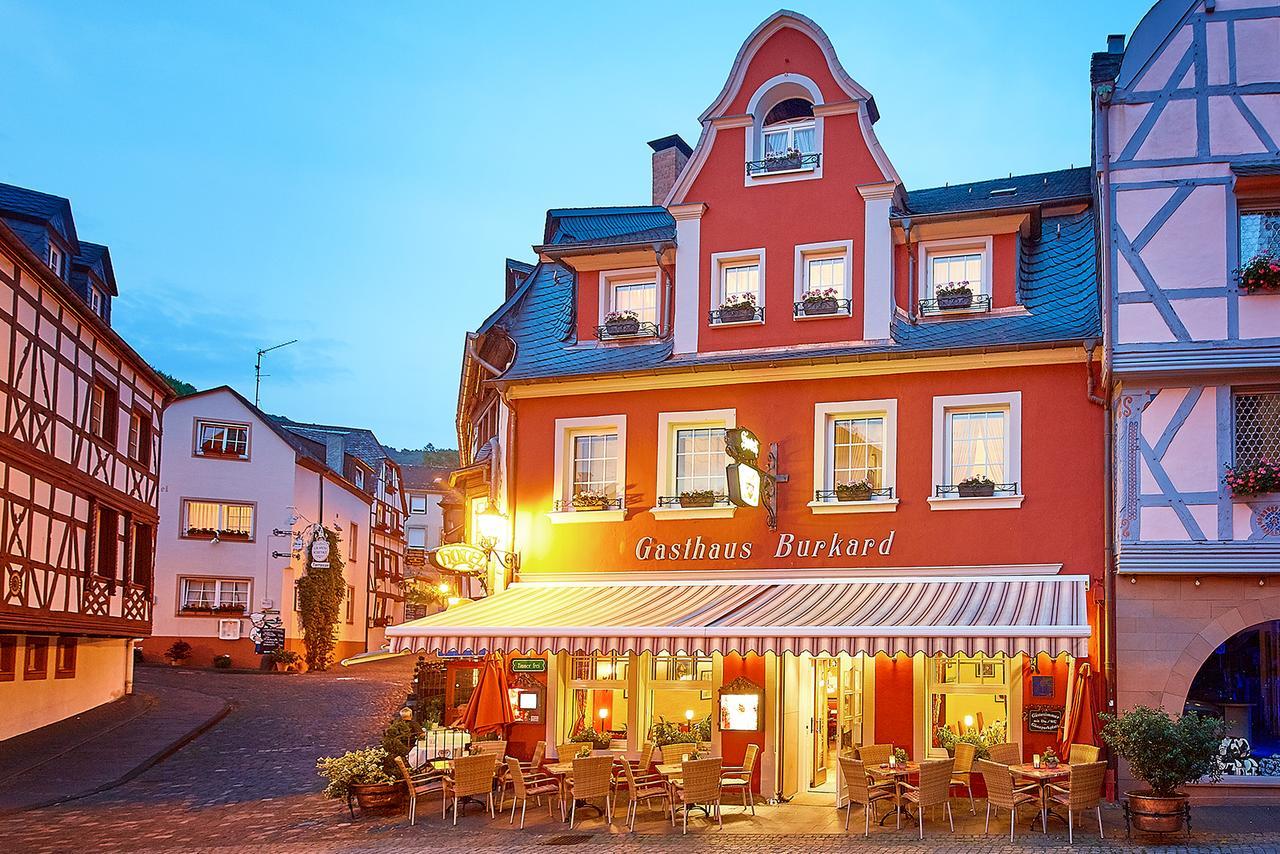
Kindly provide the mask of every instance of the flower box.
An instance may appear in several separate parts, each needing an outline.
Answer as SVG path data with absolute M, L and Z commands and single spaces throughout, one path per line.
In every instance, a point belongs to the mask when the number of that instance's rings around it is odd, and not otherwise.
M 757 311 L 756 306 L 746 305 L 740 305 L 729 307 L 722 307 L 719 312 L 719 323 L 733 323 L 750 321 L 754 319 Z
M 803 311 L 806 316 L 815 315 L 825 315 L 834 314 L 839 311 L 839 301 L 834 298 L 822 298 L 820 299 L 805 299 L 803 302 Z
M 679 497 L 679 503 L 682 508 L 708 508 L 714 506 L 716 498 L 714 492 L 709 490 L 705 491 L 699 491 L 682 493 Z
M 1264 459 L 1251 466 L 1227 467 L 1223 477 L 1223 481 L 1234 497 L 1249 497 L 1280 492 L 1280 464 Z
M 1273 258 L 1269 253 L 1263 252 L 1253 258 L 1239 270 L 1239 276 L 1241 285 L 1246 294 L 1269 293 L 1273 294 L 1280 293 L 1280 259 Z
M 766 155 L 764 162 L 764 166 L 765 170 L 770 172 L 794 169 L 799 169 L 803 164 L 803 156 L 801 152 L 797 151 L 788 151 L 787 153 L 772 156 Z
M 621 336 L 638 334 L 640 325 L 638 319 L 633 319 L 629 320 L 618 320 L 606 323 L 605 328 L 607 333 L 612 336 Z
M 956 486 L 960 497 L 990 497 L 994 496 L 995 488 L 995 483 L 989 479 L 983 478 L 971 478 L 962 481 Z
M 210 606 L 186 604 L 181 607 L 180 612 L 184 614 L 210 614 L 214 613 L 214 607 Z
M 219 605 L 214 610 L 220 614 L 243 614 L 246 609 L 244 605 Z
M 973 302 L 974 294 L 968 282 L 964 281 L 957 283 L 948 283 L 937 287 L 935 291 L 935 298 L 938 308 L 942 310 L 949 310 L 969 308 Z
M 864 481 L 862 482 L 836 484 L 835 489 L 836 496 L 838 501 L 863 501 L 870 500 L 873 491 L 871 484 Z
M 573 508 L 580 511 L 601 510 L 606 508 L 612 503 L 610 498 L 606 494 L 589 492 L 579 492 L 574 495 L 571 502 Z

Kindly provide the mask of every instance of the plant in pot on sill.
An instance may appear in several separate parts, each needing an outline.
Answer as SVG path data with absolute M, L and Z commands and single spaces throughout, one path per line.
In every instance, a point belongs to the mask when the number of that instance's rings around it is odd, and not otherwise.
M 177 640 L 164 652 L 164 657 L 169 661 L 172 666 L 178 666 L 190 658 L 192 651 L 192 647 L 189 643 L 182 640 Z
M 1188 795 L 1178 790 L 1185 785 L 1205 778 L 1215 783 L 1221 779 L 1221 771 L 1217 762 L 1218 749 L 1226 730 L 1225 721 L 1189 712 L 1175 719 L 1163 710 L 1140 706 L 1119 715 L 1101 714 L 1100 718 L 1104 723 L 1102 738 L 1117 754 L 1128 762 L 1133 776 L 1146 783 L 1148 789 L 1126 793 L 1127 809 L 1134 828 L 1152 832 L 1173 832 L 1182 828 L 1185 816 L 1189 813 Z
M 744 293 L 731 296 L 722 302 L 719 308 L 719 323 L 731 323 L 751 321 L 755 318 L 757 310 L 757 299 L 754 293 Z
M 1274 463 L 1265 458 L 1251 466 L 1227 466 L 1223 478 L 1224 483 L 1234 496 L 1244 497 L 1262 494 L 1280 492 L 1280 464 Z
M 595 749 L 604 750 L 609 748 L 612 738 L 608 732 L 604 732 L 598 731 L 590 727 L 586 727 L 570 737 L 569 742 L 577 744 L 589 744 L 591 748 Z
M 1269 252 L 1263 252 L 1254 257 L 1239 270 L 1240 283 L 1246 294 L 1267 293 L 1280 293 L 1280 259 L 1275 258 Z
M 836 483 L 835 490 L 837 500 L 842 502 L 863 501 L 870 500 L 874 488 L 870 480 L 864 480 Z
M 571 504 L 575 510 L 601 510 L 607 508 L 611 502 L 610 496 L 605 492 L 586 490 L 581 490 L 574 493 Z
M 635 311 L 627 310 L 611 311 L 605 316 L 604 321 L 606 332 L 612 336 L 634 335 L 639 332 L 639 316 Z
M 962 281 L 958 283 L 949 283 L 937 286 L 935 290 L 935 298 L 939 309 L 947 310 L 967 308 L 972 305 L 973 297 L 973 292 L 968 281 Z
M 835 314 L 839 308 L 839 298 L 840 292 L 834 288 L 811 289 L 802 295 L 802 301 L 803 311 L 806 316 Z
M 994 495 L 995 487 L 995 482 L 983 474 L 978 474 L 963 479 L 957 485 L 959 497 L 990 497 Z
M 798 169 L 802 164 L 803 153 L 798 148 L 789 148 L 781 150 L 766 152 L 764 157 L 768 171 L 776 171 L 788 169 Z
M 403 797 L 403 788 L 399 781 L 389 773 L 386 766 L 392 759 L 382 746 L 347 752 L 337 757 L 323 757 L 317 761 L 317 772 L 329 782 L 323 792 L 325 797 L 348 801 L 352 796 L 363 810 L 387 810 L 400 807 Z
M 692 490 L 680 493 L 679 498 L 679 503 L 682 508 L 705 508 L 714 506 L 716 498 L 714 490 Z

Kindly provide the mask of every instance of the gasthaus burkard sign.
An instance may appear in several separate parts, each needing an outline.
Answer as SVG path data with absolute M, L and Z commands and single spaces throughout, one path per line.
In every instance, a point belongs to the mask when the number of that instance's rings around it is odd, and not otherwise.
M 897 531 L 891 530 L 882 537 L 847 537 L 835 531 L 829 537 L 815 538 L 811 537 L 799 538 L 793 533 L 779 532 L 771 545 L 773 558 L 855 558 L 873 555 L 890 556 Z M 746 560 L 759 553 L 758 544 L 753 540 L 709 541 L 699 535 L 682 541 L 662 542 L 651 536 L 640 537 L 635 544 L 634 553 L 638 561 L 659 561 Z

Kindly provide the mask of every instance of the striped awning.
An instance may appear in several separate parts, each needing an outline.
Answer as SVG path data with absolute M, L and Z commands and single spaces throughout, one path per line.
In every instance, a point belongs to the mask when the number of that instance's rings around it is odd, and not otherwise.
M 704 580 L 657 581 L 613 579 L 521 582 L 496 595 L 385 630 L 393 649 L 443 653 L 477 651 L 524 653 L 782 653 L 822 655 L 867 653 L 986 654 L 1043 653 L 1085 656 L 1090 633 L 1086 596 L 1088 577 L 1072 575 L 860 578 L 745 578 L 711 582 Z

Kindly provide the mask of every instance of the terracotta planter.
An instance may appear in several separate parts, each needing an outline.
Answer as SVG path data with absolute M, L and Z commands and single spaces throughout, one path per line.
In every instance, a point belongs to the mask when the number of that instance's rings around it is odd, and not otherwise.
M 731 323 L 751 321 L 755 318 L 757 309 L 752 307 L 744 308 L 721 308 L 719 312 L 719 323 Z
M 995 489 L 994 483 L 986 484 L 961 484 L 957 486 L 960 497 L 993 497 Z
M 803 312 L 806 316 L 835 314 L 838 310 L 838 301 L 832 297 L 827 299 L 811 300 L 805 300 L 803 303 Z
M 358 805 L 362 810 L 375 811 L 388 811 L 400 808 L 403 804 L 404 792 L 400 783 L 391 783 L 389 784 L 352 784 L 350 788 Z
M 1133 828 L 1147 832 L 1164 833 L 1175 832 L 1182 829 L 1187 810 L 1188 796 L 1182 793 L 1167 797 L 1157 796 L 1149 792 L 1127 792 L 1130 820 Z
M 971 307 L 973 300 L 973 294 L 964 294 L 962 295 L 955 295 L 938 297 L 936 301 L 939 309 L 959 309 Z

